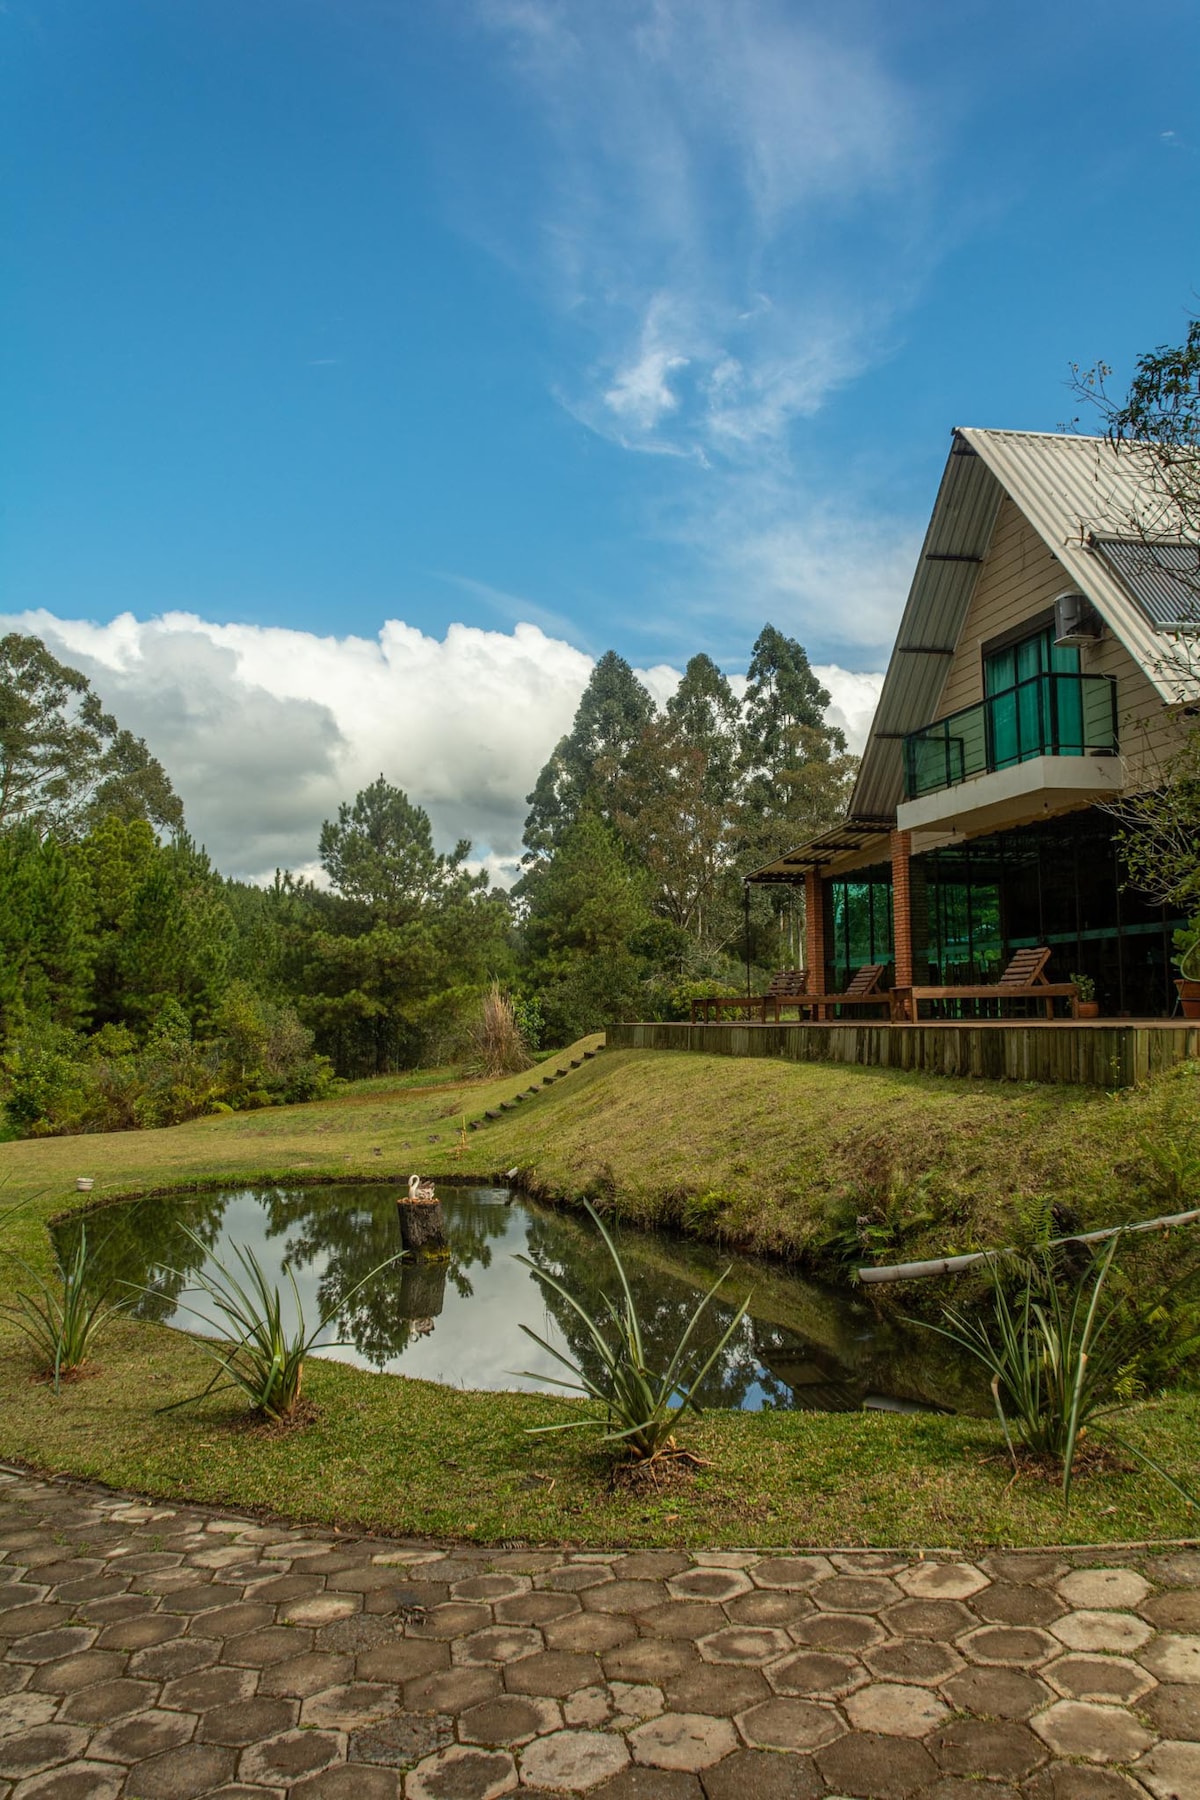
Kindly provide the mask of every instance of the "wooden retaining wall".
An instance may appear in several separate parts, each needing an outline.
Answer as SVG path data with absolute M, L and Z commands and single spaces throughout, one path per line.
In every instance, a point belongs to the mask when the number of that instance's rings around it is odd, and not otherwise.
M 904 1024 L 847 1021 L 822 1024 L 736 1024 L 628 1023 L 608 1027 L 607 1047 L 681 1050 L 735 1056 L 760 1056 L 910 1070 L 953 1076 L 1113 1088 L 1130 1086 L 1184 1061 L 1200 1061 L 1200 1025 L 1177 1022 L 1052 1023 L 983 1021 Z

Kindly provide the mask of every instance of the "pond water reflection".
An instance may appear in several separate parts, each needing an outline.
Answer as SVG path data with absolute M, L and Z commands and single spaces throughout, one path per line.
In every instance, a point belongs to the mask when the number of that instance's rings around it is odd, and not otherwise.
M 104 1272 L 146 1290 L 134 1310 L 140 1316 L 202 1332 L 213 1313 L 191 1279 L 204 1260 L 187 1227 L 228 1267 L 236 1244 L 252 1248 L 273 1280 L 290 1265 L 310 1324 L 325 1310 L 338 1313 L 316 1352 L 368 1368 L 475 1389 L 544 1389 L 561 1367 L 519 1329 L 522 1323 L 579 1359 L 588 1353 L 585 1335 L 570 1310 L 514 1258 L 517 1252 L 562 1281 L 591 1313 L 613 1284 L 612 1265 L 587 1218 L 514 1199 L 500 1188 L 451 1188 L 442 1194 L 452 1252 L 446 1262 L 397 1263 L 345 1303 L 342 1297 L 400 1246 L 395 1200 L 398 1190 L 381 1184 L 228 1191 L 127 1203 L 90 1215 L 89 1242 Z M 748 1292 L 751 1307 L 698 1396 L 705 1404 L 743 1409 L 852 1410 L 862 1406 L 979 1409 L 977 1383 L 933 1335 L 880 1321 L 865 1302 L 762 1261 L 726 1256 L 704 1245 L 625 1227 L 618 1239 L 654 1366 L 664 1367 L 702 1292 L 730 1262 L 733 1271 L 709 1313 L 701 1341 L 715 1342 Z M 59 1251 L 69 1254 L 79 1228 L 78 1215 L 57 1228 Z

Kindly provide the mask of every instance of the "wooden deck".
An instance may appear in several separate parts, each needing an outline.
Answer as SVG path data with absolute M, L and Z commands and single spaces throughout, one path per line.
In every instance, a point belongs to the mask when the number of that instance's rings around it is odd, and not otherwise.
M 952 1076 L 1111 1088 L 1128 1087 L 1184 1061 L 1200 1061 L 1200 1024 L 1181 1020 L 1099 1020 L 1084 1021 L 982 1020 L 891 1024 L 883 1020 L 818 1023 L 625 1023 L 607 1028 L 609 1048 L 665 1049 L 737 1056 L 760 1056 L 909 1070 Z

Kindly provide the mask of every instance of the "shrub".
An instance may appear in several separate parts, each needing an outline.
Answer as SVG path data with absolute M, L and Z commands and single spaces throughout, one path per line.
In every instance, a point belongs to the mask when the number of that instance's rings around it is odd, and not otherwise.
M 482 1073 L 493 1078 L 530 1068 L 532 1061 L 518 1023 L 512 1000 L 503 992 L 498 983 L 494 982 L 484 997 L 477 1017 L 470 1030 L 473 1066 Z
M 86 1226 L 81 1227 L 73 1257 L 58 1266 L 59 1292 L 27 1264 L 18 1259 L 18 1265 L 35 1285 L 36 1293 L 17 1291 L 14 1305 L 3 1308 L 35 1348 L 41 1367 L 52 1376 L 55 1395 L 59 1393 L 62 1379 L 78 1372 L 86 1362 L 96 1335 L 128 1302 L 113 1302 L 108 1298 L 112 1288 L 97 1289 L 88 1251 Z
M 942 1326 L 925 1324 L 979 1361 L 991 1375 L 991 1392 L 1010 1455 L 1016 1467 L 1013 1432 L 1028 1452 L 1049 1459 L 1061 1468 L 1064 1501 L 1069 1504 L 1074 1468 L 1081 1437 L 1089 1430 L 1108 1436 L 1154 1471 L 1187 1500 L 1192 1498 L 1155 1462 L 1119 1438 L 1100 1419 L 1128 1405 L 1135 1396 L 1140 1320 L 1119 1299 L 1113 1300 L 1105 1292 L 1122 1239 L 1115 1235 L 1087 1277 L 1076 1280 L 1069 1266 L 1064 1269 L 1053 1246 L 1044 1245 L 1026 1260 L 1012 1296 L 1005 1282 L 1010 1270 L 1003 1255 L 990 1256 L 991 1318 L 970 1316 L 950 1306 L 944 1309 Z
M 191 1278 L 197 1289 L 208 1297 L 217 1315 L 215 1320 L 185 1305 L 209 1332 L 216 1330 L 221 1341 L 216 1346 L 200 1340 L 205 1353 L 218 1365 L 211 1382 L 199 1393 L 159 1410 L 170 1411 L 230 1387 L 243 1393 L 268 1420 L 284 1421 L 292 1414 L 300 1396 L 305 1361 L 315 1342 L 361 1289 L 404 1255 L 403 1251 L 379 1264 L 323 1313 L 311 1331 L 306 1325 L 300 1294 L 290 1265 L 285 1265 L 297 1319 L 290 1329 L 284 1321 L 284 1304 L 279 1287 L 270 1282 L 252 1248 L 233 1245 L 241 1276 L 212 1256 L 208 1245 L 193 1230 L 184 1229 L 203 1258 L 213 1263 L 215 1274 L 202 1267 Z
M 598 1357 L 602 1374 L 598 1380 L 523 1323 L 520 1329 L 577 1378 L 571 1382 L 551 1378 L 558 1387 L 584 1394 L 604 1407 L 604 1414 L 555 1425 L 530 1428 L 534 1433 L 589 1428 L 601 1429 L 603 1442 L 643 1464 L 677 1448 L 672 1432 L 685 1411 L 702 1411 L 694 1396 L 748 1310 L 748 1295 L 713 1349 L 698 1367 L 699 1351 L 692 1351 L 692 1341 L 706 1311 L 730 1272 L 726 1269 L 701 1300 L 676 1345 L 665 1369 L 657 1373 L 648 1367 L 641 1323 L 620 1255 L 597 1213 L 590 1205 L 586 1208 L 611 1258 L 620 1300 L 603 1295 L 605 1316 L 594 1320 L 564 1284 L 521 1254 L 515 1258 L 575 1313 Z

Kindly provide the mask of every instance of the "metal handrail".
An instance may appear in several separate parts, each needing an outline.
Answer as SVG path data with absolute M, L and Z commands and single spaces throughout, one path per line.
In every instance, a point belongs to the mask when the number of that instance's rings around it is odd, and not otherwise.
M 1018 764 L 1039 755 L 1116 754 L 1118 749 L 1116 679 L 1107 675 L 1046 671 L 1025 679 L 906 736 L 903 742 L 905 794 L 909 800 L 959 784 L 973 776 Z M 1015 749 L 1012 755 L 997 754 L 996 711 L 1004 702 L 1012 702 L 1011 727 Z M 1032 742 L 1026 741 L 1027 723 L 1022 719 L 1021 694 L 1031 689 L 1037 692 L 1037 719 Z M 1061 683 L 1074 683 L 1079 692 L 1078 716 L 1062 724 Z M 1103 697 L 1098 708 L 1088 707 L 1088 694 Z

